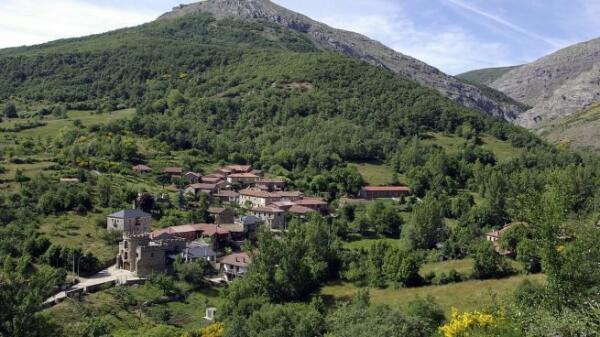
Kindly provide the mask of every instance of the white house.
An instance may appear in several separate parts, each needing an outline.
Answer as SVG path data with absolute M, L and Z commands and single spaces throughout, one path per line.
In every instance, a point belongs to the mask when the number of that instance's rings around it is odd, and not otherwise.
M 231 282 L 238 277 L 242 277 L 247 273 L 249 265 L 251 264 L 251 259 L 247 253 L 241 252 L 243 253 L 235 253 L 228 255 L 224 257 L 220 260 L 220 272 L 223 276 L 223 277 L 227 282 Z
M 239 192 L 239 201 L 240 205 L 244 206 L 248 205 L 252 207 L 264 207 L 273 202 L 279 200 L 279 196 L 274 195 L 270 192 L 259 190 L 261 189 L 247 188 L 249 189 L 244 189 Z

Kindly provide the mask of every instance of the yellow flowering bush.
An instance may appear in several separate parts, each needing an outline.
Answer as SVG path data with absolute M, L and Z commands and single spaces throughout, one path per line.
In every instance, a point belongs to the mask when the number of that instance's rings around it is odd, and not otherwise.
M 210 325 L 205 328 L 202 329 L 201 334 L 202 337 L 223 337 L 225 332 L 225 326 L 222 322 L 218 322 Z
M 497 326 L 502 317 L 495 317 L 491 314 L 479 312 L 479 311 L 459 313 L 457 309 L 453 308 L 450 321 L 439 328 L 444 337 L 464 337 L 469 336 L 469 332 L 478 329 L 491 328 Z
M 185 333 L 180 337 L 223 337 L 225 333 L 225 326 L 222 322 L 218 322 L 210 325 L 197 331 L 189 332 Z

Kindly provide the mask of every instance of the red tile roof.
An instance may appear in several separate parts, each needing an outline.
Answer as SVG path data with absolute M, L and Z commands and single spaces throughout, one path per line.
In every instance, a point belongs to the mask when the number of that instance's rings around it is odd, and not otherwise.
M 198 183 L 196 184 L 192 184 L 188 186 L 188 188 L 192 188 L 196 190 L 212 190 L 216 189 L 217 185 L 216 184 L 202 183 Z
M 239 191 L 240 195 L 253 197 L 264 198 L 275 198 L 276 196 L 269 192 L 258 189 L 252 188 L 249 188 L 245 189 Z
M 239 195 L 239 193 L 235 191 L 231 190 L 222 190 L 217 194 L 215 195 L 218 197 L 238 197 Z
M 193 226 L 203 233 L 202 234 L 202 235 L 211 237 L 216 235 L 220 236 L 223 235 L 227 235 L 230 233 L 227 229 L 223 228 L 218 225 L 214 224 L 194 224 Z
M 303 215 L 314 212 L 316 211 L 312 209 L 304 206 L 298 205 L 293 205 L 295 206 L 290 207 L 288 211 L 289 212 L 294 214 L 298 214 Z
M 298 205 L 300 205 L 307 206 L 305 205 L 323 206 L 327 206 L 328 204 L 324 199 L 320 198 L 304 198 L 302 199 L 294 202 Z

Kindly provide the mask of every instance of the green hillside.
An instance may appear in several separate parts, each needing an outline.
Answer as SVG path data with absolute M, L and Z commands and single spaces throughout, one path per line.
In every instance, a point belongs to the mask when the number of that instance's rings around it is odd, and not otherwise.
M 507 67 L 488 68 L 469 71 L 458 75 L 455 77 L 474 83 L 486 85 L 490 84 L 499 78 L 506 73 L 518 67 L 519 66 L 511 66 Z

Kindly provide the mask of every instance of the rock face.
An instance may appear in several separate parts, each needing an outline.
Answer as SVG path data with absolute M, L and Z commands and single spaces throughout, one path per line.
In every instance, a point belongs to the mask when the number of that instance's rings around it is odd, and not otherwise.
M 526 127 L 532 128 L 555 119 L 571 115 L 590 106 L 600 100 L 600 39 L 596 39 L 563 49 L 529 64 L 517 68 L 505 73 L 501 77 L 489 84 L 493 88 L 501 91 L 516 100 L 524 103 L 534 107 L 517 118 L 516 123 Z
M 339 52 L 362 60 L 374 65 L 384 67 L 399 75 L 416 81 L 439 92 L 465 106 L 478 109 L 499 118 L 512 121 L 523 112 L 522 108 L 514 104 L 497 101 L 487 96 L 477 87 L 463 82 L 451 76 L 445 74 L 433 67 L 412 57 L 406 56 L 360 34 L 332 28 L 326 25 L 277 5 L 268 0 L 208 0 L 188 5 L 181 5 L 161 16 L 159 20 L 175 18 L 199 12 L 209 13 L 220 19 L 231 17 L 244 20 L 262 20 L 278 24 L 306 34 L 316 45 L 325 50 Z

